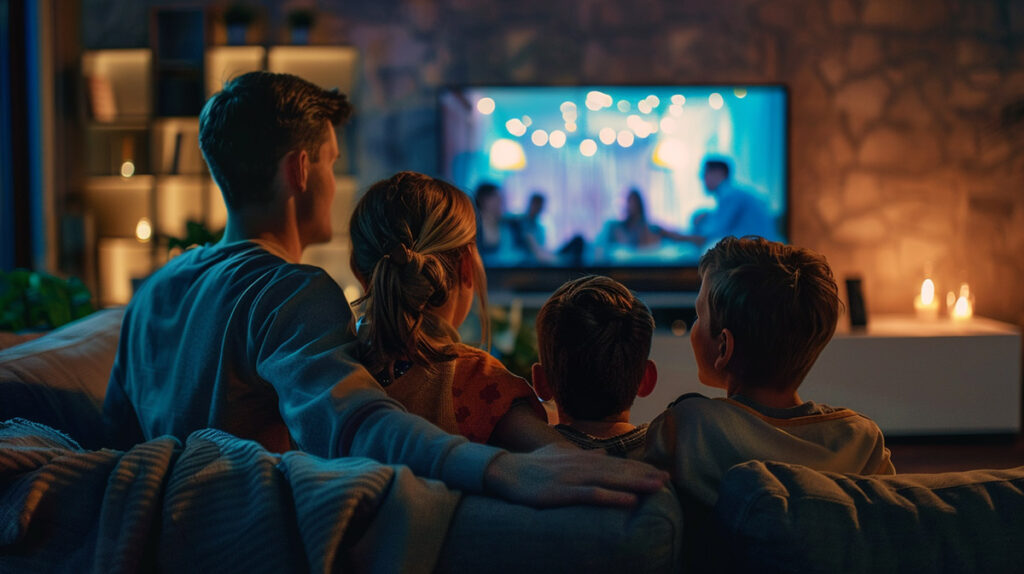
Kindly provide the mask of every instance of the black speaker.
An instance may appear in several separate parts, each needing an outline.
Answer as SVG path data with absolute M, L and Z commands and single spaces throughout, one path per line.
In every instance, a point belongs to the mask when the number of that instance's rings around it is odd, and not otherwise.
M 866 306 L 863 294 L 861 277 L 849 277 L 845 280 L 847 292 L 848 311 L 851 328 L 863 328 L 867 326 L 867 317 Z

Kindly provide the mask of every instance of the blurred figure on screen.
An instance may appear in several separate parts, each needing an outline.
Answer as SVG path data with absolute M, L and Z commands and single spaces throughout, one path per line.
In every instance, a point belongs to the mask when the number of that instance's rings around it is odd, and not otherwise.
M 504 199 L 500 187 L 494 183 L 486 182 L 477 186 L 474 195 L 474 200 L 477 212 L 477 249 L 485 266 L 500 265 L 510 265 L 518 259 L 517 251 L 515 245 L 516 238 L 511 219 L 505 213 Z
M 663 246 L 663 240 L 670 240 L 674 242 L 701 242 L 702 238 L 678 233 L 649 222 L 643 197 L 638 189 L 632 188 L 627 195 L 625 215 L 624 219 L 610 221 L 606 223 L 596 242 L 595 259 L 621 258 L 623 253 L 655 252 Z
M 552 264 L 557 261 L 557 257 L 545 248 L 546 231 L 540 220 L 540 216 L 544 209 L 546 201 L 545 196 L 538 192 L 533 192 L 529 199 L 526 212 L 514 220 L 515 243 L 528 261 L 543 264 Z
M 693 218 L 693 234 L 704 244 L 711 244 L 726 236 L 742 236 L 753 235 L 760 236 L 772 241 L 782 241 L 778 223 L 766 201 L 751 191 L 736 187 L 730 179 L 731 169 L 728 160 L 717 158 L 712 158 L 705 161 L 702 176 L 705 187 L 710 195 L 716 199 L 716 208 L 698 211 Z
M 519 251 L 520 258 L 518 263 L 524 265 L 567 265 L 578 267 L 582 265 L 582 258 L 584 247 L 584 241 L 581 235 L 575 235 L 554 252 L 546 247 L 546 230 L 540 219 L 546 204 L 546 196 L 538 191 L 534 191 L 529 198 L 526 212 L 512 220 L 512 227 L 516 246 Z

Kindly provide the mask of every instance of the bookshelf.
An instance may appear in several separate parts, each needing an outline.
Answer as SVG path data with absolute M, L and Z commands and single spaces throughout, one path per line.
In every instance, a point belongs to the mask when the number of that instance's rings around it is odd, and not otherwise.
M 82 71 L 85 183 L 80 193 L 88 222 L 96 282 L 92 287 L 100 306 L 124 305 L 130 299 L 133 284 L 167 261 L 167 238 L 184 236 L 187 221 L 199 221 L 214 231 L 226 225 L 227 212 L 219 190 L 210 177 L 198 146 L 199 121 L 194 92 L 199 88 L 203 100 L 219 90 L 224 82 L 245 72 L 263 70 L 292 72 L 324 87 L 352 93 L 358 52 L 350 46 L 205 46 L 198 57 L 195 49 L 166 38 L 179 26 L 204 26 L 194 14 L 159 23 L 154 48 L 90 50 L 82 54 Z M 357 284 L 348 270 L 347 222 L 357 186 L 345 151 L 337 167 L 338 191 L 334 203 L 335 238 L 328 244 L 310 250 L 306 261 L 325 267 L 344 288 Z M 193 30 L 187 37 L 207 37 Z M 340 138 L 339 146 L 346 151 L 345 137 Z M 149 229 L 152 236 L 137 233 Z

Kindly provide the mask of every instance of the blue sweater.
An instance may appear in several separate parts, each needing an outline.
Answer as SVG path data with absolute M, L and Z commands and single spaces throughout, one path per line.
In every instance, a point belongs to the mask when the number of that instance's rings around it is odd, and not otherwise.
M 111 442 L 119 448 L 167 434 L 183 440 L 194 430 L 213 427 L 258 442 L 273 451 L 299 449 L 321 457 L 364 456 L 386 463 L 406 464 L 419 476 L 440 479 L 451 487 L 474 492 L 482 492 L 484 469 L 502 451 L 447 434 L 419 417 L 410 414 L 386 395 L 374 378 L 352 358 L 350 346 L 354 344 L 353 314 L 339 286 L 320 268 L 288 262 L 251 241 L 198 247 L 178 256 L 144 282 L 126 309 L 118 350 L 103 409 L 109 424 L 121 431 Z

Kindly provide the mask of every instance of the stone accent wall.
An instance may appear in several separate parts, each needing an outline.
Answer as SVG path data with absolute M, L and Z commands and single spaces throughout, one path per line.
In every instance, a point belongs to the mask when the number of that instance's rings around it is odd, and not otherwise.
M 1024 325 L 1024 117 L 1003 110 L 1024 98 L 1024 3 L 1007 0 L 499 0 L 370 0 L 363 2 L 306 2 L 322 12 L 312 42 L 358 45 L 363 56 L 357 106 L 358 174 L 364 185 L 397 169 L 436 170 L 435 89 L 443 84 L 478 83 L 786 83 L 791 94 L 791 227 L 794 242 L 826 253 L 840 280 L 847 275 L 863 275 L 870 312 L 912 312 L 912 300 L 928 268 L 942 292 L 968 280 L 977 296 L 977 314 Z M 83 33 L 87 44 L 117 41 L 110 28 L 142 26 L 146 23 L 110 19 L 110 14 L 135 14 L 135 0 L 83 0 L 84 20 L 106 31 L 102 38 Z M 287 5 L 264 0 L 265 30 L 281 30 Z

